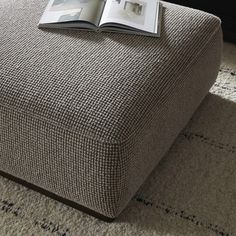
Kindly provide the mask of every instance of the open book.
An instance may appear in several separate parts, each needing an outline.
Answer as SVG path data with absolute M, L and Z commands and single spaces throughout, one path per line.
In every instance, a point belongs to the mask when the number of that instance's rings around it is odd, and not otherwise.
M 42 16 L 38 25 L 39 28 L 65 28 L 85 30 L 103 31 L 107 31 L 138 34 L 149 36 L 153 36 L 160 37 L 160 25 L 161 5 L 159 0 L 50 0 Z

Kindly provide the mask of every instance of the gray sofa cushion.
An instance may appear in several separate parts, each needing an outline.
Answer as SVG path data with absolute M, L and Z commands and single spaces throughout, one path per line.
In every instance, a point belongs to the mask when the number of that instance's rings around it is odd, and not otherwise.
M 122 211 L 134 194 L 169 148 L 209 90 L 216 77 L 220 61 L 222 37 L 219 19 L 212 15 L 199 11 L 163 2 L 162 32 L 160 38 L 154 38 L 121 34 L 57 30 L 38 30 L 37 24 L 48 1 L 20 0 L 16 2 L 3 0 L 0 4 L 1 11 L 0 22 L 0 170 L 10 174 L 79 204 L 110 218 L 114 218 Z

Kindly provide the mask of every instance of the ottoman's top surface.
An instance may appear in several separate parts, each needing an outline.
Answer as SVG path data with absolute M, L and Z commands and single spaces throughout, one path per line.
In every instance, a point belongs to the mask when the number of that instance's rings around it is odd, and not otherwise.
M 107 33 L 98 33 L 79 31 L 53 30 L 38 30 L 37 24 L 48 1 L 24 0 L 15 1 L 1 0 L 0 5 L 1 10 L 0 21 L 0 104 L 21 112 L 58 124 L 67 129 L 78 131 L 83 135 L 106 142 L 120 142 L 136 131 L 143 119 L 151 110 L 153 106 L 165 99 L 178 81 L 181 74 L 197 57 L 200 52 L 218 29 L 220 25 L 219 19 L 207 13 L 163 2 L 162 30 L 160 38 L 154 38 L 131 35 Z

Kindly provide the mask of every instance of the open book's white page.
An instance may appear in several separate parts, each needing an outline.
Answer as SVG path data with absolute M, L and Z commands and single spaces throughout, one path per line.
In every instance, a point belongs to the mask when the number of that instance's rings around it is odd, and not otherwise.
M 105 0 L 50 0 L 42 17 L 39 23 L 39 24 L 54 23 L 66 22 L 73 21 L 87 21 L 92 23 L 98 26 L 105 3 Z
M 134 28 L 153 33 L 157 33 L 158 27 L 157 23 L 158 23 L 159 4 L 159 0 L 107 0 L 103 13 L 100 23 L 100 25 L 108 23 L 116 23 L 126 25 L 130 27 L 134 27 Z

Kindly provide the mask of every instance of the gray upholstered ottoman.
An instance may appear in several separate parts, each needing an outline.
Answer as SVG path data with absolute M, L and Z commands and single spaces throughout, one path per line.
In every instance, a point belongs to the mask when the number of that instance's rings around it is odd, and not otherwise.
M 166 3 L 164 3 L 161 38 L 154 38 L 130 35 L 56 30 L 45 31 L 37 29 L 37 24 L 48 1 L 26 0 L 10 1 L 4 0 L 0 2 L 1 13 L 0 20 L 0 169 L 2 174 L 16 179 L 44 191 L 54 197 L 76 207 L 80 206 L 89 212 L 108 220 L 118 216 L 144 181 L 166 152 L 198 106 L 215 80 L 219 66 L 221 50 L 221 31 L 219 19 L 207 13 Z

